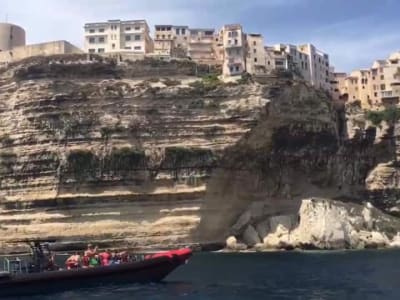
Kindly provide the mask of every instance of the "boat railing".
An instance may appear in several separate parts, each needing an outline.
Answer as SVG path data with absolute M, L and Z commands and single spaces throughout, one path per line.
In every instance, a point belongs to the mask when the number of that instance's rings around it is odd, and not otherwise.
M 28 267 L 26 261 L 22 260 L 18 258 L 12 259 L 5 258 L 4 261 L 3 266 L 3 270 L 11 274 L 18 274 L 27 273 L 28 271 Z

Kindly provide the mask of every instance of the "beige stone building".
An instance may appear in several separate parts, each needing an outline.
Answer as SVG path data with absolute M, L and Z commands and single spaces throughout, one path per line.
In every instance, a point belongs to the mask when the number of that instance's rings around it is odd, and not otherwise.
M 347 77 L 348 77 L 347 73 L 333 72 L 332 73 L 333 77 L 331 81 L 331 95 L 334 101 L 338 102 L 339 101 L 343 101 L 348 100 L 343 98 L 344 92 L 344 90 L 342 90 L 345 86 L 345 82 Z
M 246 37 L 247 48 L 246 50 L 247 54 L 246 59 L 246 71 L 251 74 L 263 74 L 267 72 L 266 59 L 266 52 L 264 48 L 264 37 L 260 34 L 247 34 Z
M 189 29 L 188 57 L 189 57 L 195 61 L 200 63 L 211 64 L 217 64 L 217 58 L 216 47 L 217 43 L 215 39 L 216 35 L 215 33 L 215 29 L 202 29 Z
M 54 41 L 50 42 L 29 45 L 16 47 L 10 50 L 0 52 L 0 64 L 4 64 L 9 63 L 20 60 L 26 58 L 36 56 L 44 56 L 64 54 L 74 54 L 83 53 L 83 51 L 77 47 L 66 41 Z
M 90 23 L 86 23 L 84 27 L 85 32 L 84 41 L 84 46 L 85 52 L 102 54 L 105 53 L 122 53 L 127 52 L 131 53 L 144 54 L 153 52 L 153 41 L 150 36 L 150 31 L 147 22 L 144 20 L 132 20 L 128 21 L 114 20 L 110 20 L 106 22 Z
M 239 75 L 246 71 L 246 51 L 247 49 L 245 36 L 241 25 L 237 24 L 230 25 L 225 25 L 221 30 L 219 35 L 222 43 L 223 51 L 223 72 L 224 76 L 230 76 Z
M 159 56 L 174 57 L 179 57 L 183 58 L 188 56 L 188 52 L 189 38 L 190 34 L 188 26 L 164 25 L 155 25 L 154 44 L 154 54 Z
M 400 52 L 395 52 L 388 59 L 375 61 L 370 69 L 353 71 L 346 79 L 347 80 L 338 82 L 339 90 L 342 98 L 346 98 L 349 102 L 359 100 L 364 108 L 378 107 L 383 105 L 398 104 L 400 101 Z
M 10 50 L 16 47 L 18 47 L 25 46 L 26 42 L 25 30 L 21 27 L 20 26 L 8 23 L 0 23 L 0 52 Z

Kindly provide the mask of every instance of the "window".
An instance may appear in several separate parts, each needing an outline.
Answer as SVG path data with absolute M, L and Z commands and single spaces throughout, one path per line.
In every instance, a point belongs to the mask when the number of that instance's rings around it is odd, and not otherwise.
M 375 80 L 375 76 L 374 77 L 373 75 L 372 80 Z
M 100 37 L 99 39 L 99 43 L 104 43 L 105 42 L 105 38 L 104 37 Z
M 257 62 L 258 61 L 257 58 L 254 58 L 254 62 Z
M 141 29 L 140 26 L 135 26 L 134 29 L 135 31 L 139 31 Z
M 230 45 L 231 44 L 231 40 L 228 40 L 228 45 Z
M 165 39 L 165 35 L 162 35 L 162 39 Z
M 181 30 L 181 34 L 184 35 L 185 35 L 186 31 L 183 27 Z
M 255 47 L 253 50 L 253 53 L 256 53 L 257 52 Z
M 139 35 L 135 35 L 135 41 L 140 41 L 141 40 L 141 36 Z
M 270 61 L 268 61 L 267 64 L 270 65 Z
M 228 37 L 232 37 L 232 32 L 228 32 Z
M 93 37 L 89 38 L 89 43 L 93 44 L 94 42 L 95 44 L 95 39 L 96 38 Z
M 253 41 L 253 45 L 256 46 L 257 44 L 257 42 L 255 41 Z
M 130 35 L 126 35 L 125 37 L 125 41 L 131 41 L 131 36 Z
M 130 31 L 131 29 L 131 27 L 125 27 L 125 31 Z
M 141 50 L 141 46 L 136 46 L 135 45 L 134 50 Z
M 99 48 L 98 51 L 98 53 L 104 53 L 105 51 L 105 49 L 103 48 Z
M 384 80 L 384 75 L 381 75 L 380 78 L 382 80 Z
M 178 28 L 176 28 L 176 35 L 179 35 L 180 33 L 180 29 Z
M 125 48 L 126 50 L 130 50 L 133 49 L 129 46 L 126 46 Z
M 234 70 L 232 66 L 231 65 L 230 69 L 231 74 Z
M 171 35 L 169 33 L 168 35 L 168 39 L 171 39 Z
M 187 37 L 185 35 L 184 40 L 187 40 Z
M 380 86 L 381 90 L 385 90 L 386 88 L 385 84 L 383 84 Z
M 95 30 L 94 29 L 90 29 L 89 32 L 90 33 L 95 33 Z
M 374 96 L 377 97 L 378 95 L 377 91 L 376 93 L 375 91 Z
M 237 44 L 238 46 L 238 40 L 236 39 L 234 41 L 236 46 Z
M 115 44 L 112 44 L 112 49 L 115 49 Z
M 158 35 L 156 37 L 158 40 L 160 36 Z
M 95 53 L 95 49 L 89 49 L 89 53 Z
M 100 32 L 104 32 L 105 31 L 104 28 L 100 28 L 99 31 Z
M 236 66 L 236 72 L 239 72 L 240 69 L 239 66 Z

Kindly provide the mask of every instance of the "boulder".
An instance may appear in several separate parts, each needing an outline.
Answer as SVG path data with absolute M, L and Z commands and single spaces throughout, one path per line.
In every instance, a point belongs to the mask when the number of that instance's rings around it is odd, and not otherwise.
M 261 241 L 259 236 L 257 232 L 253 226 L 252 225 L 248 225 L 242 235 L 242 239 L 245 244 L 251 247 L 252 247 L 258 243 L 262 242 Z

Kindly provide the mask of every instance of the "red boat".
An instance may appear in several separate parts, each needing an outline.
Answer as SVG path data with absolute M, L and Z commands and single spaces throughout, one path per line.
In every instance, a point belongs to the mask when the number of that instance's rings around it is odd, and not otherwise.
M 20 265 L 19 268 L 0 273 L 0 298 L 6 296 L 41 294 L 55 291 L 66 290 L 77 288 L 84 288 L 112 284 L 139 283 L 159 282 L 179 266 L 186 263 L 193 253 L 189 248 L 162 252 L 151 255 L 147 255 L 143 260 L 139 261 L 123 263 L 116 265 L 93 267 L 95 268 L 82 268 L 70 270 L 44 271 L 32 272 L 29 268 L 25 268 Z M 37 241 L 33 245 L 42 249 L 42 245 Z

